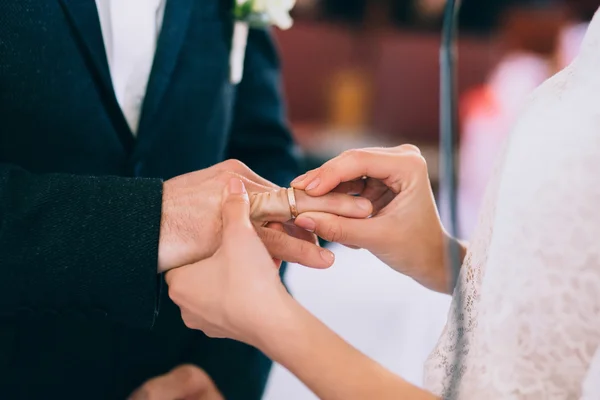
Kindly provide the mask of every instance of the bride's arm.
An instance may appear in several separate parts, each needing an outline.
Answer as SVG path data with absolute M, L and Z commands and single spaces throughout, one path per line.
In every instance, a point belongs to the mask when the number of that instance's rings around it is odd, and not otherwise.
M 166 274 L 170 298 L 180 307 L 183 320 L 188 327 L 201 330 L 210 337 L 226 337 L 254 345 L 295 374 L 323 400 L 407 399 L 433 399 L 434 397 L 396 376 L 346 343 L 299 305 L 284 288 L 271 258 L 252 226 L 249 218 L 250 202 L 241 181 L 234 179 L 224 196 L 223 215 L 222 245 L 212 257 L 195 264 L 175 269 Z
M 257 342 L 260 349 L 272 359 L 285 367 L 296 376 L 322 400 L 363 400 L 367 399 L 388 400 L 406 399 L 413 400 L 437 399 L 433 395 L 409 383 L 366 356 L 343 340 L 295 301 L 291 297 L 285 306 L 285 317 L 280 319 L 275 329 L 262 332 Z
M 295 221 L 296 225 L 316 233 L 327 240 L 355 247 L 367 249 L 393 269 L 414 279 L 426 287 L 439 292 L 452 293 L 454 285 L 446 257 L 449 241 L 456 241 L 444 229 L 439 217 L 428 174 L 427 165 L 418 148 L 409 144 L 392 148 L 372 148 L 348 151 L 292 182 L 293 186 L 316 198 L 332 193 L 346 193 L 357 194 L 371 201 L 373 205 L 373 217 L 366 219 L 346 218 L 331 213 L 315 212 L 302 213 Z M 461 257 L 466 255 L 466 244 L 460 244 Z

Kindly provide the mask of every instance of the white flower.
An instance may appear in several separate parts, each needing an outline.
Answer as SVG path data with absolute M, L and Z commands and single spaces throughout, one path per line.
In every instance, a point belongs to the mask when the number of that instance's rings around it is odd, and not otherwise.
M 237 0 L 238 5 L 250 2 L 252 6 L 252 13 L 261 14 L 266 16 L 269 24 L 273 24 L 283 30 L 289 29 L 293 23 L 290 13 L 295 4 L 296 0 Z

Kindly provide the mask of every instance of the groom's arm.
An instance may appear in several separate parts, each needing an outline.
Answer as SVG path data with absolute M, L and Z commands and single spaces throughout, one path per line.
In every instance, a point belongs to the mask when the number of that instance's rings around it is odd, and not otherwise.
M 162 181 L 155 179 L 135 179 L 112 177 L 86 177 L 56 174 L 36 175 L 14 166 L 0 164 L 0 290 L 0 315 L 16 315 L 22 312 L 63 312 L 72 309 L 106 317 L 126 324 L 149 328 L 153 323 L 157 310 L 157 266 L 162 200 Z
M 260 175 L 281 186 L 286 186 L 299 174 L 299 169 L 295 143 L 290 132 L 285 107 L 285 102 L 282 94 L 280 66 L 279 58 L 270 34 L 267 30 L 251 29 L 249 34 L 246 52 L 244 71 L 242 80 L 236 88 L 236 99 L 227 158 L 239 159 Z

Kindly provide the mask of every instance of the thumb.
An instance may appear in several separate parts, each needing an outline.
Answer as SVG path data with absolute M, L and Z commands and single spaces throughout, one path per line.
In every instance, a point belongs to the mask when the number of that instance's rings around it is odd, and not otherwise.
M 229 183 L 229 184 L 224 190 L 222 208 L 222 213 L 223 231 L 232 233 L 237 232 L 241 229 L 253 228 L 249 216 L 250 214 L 250 206 L 248 194 L 242 181 L 236 178 L 232 178 Z
M 327 213 L 317 212 L 308 212 L 299 215 L 294 221 L 296 225 L 311 232 L 315 233 L 320 237 L 330 242 L 335 242 L 345 245 L 369 249 L 372 240 L 377 237 L 377 233 L 374 228 L 372 219 L 359 219 L 347 218 Z

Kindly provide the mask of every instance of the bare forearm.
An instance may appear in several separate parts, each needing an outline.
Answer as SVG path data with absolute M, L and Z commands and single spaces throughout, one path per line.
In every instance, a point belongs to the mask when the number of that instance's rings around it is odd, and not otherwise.
M 288 369 L 309 387 L 322 400 L 363 400 L 369 398 L 384 400 L 401 398 L 412 399 L 436 399 L 433 395 L 409 383 L 395 375 L 348 344 L 294 301 L 287 308 L 276 330 L 261 338 L 259 347 L 274 360 Z
M 452 295 L 456 282 L 457 276 L 452 276 L 452 261 L 448 258 L 450 254 L 447 247 L 446 252 L 446 256 L 444 266 L 444 272 L 446 276 L 445 283 L 446 284 L 445 289 L 443 292 Z M 458 248 L 457 250 L 461 265 L 461 268 L 468 250 L 468 243 L 457 239 L 450 239 L 455 243 Z
M 431 252 L 432 256 L 424 265 L 430 266 L 421 269 L 426 273 L 422 273 L 418 276 L 413 276 L 414 279 L 422 285 L 437 292 L 448 294 L 452 295 L 456 282 L 456 277 L 452 275 L 451 261 L 449 258 L 449 248 L 450 244 L 458 246 L 458 253 L 461 264 L 466 256 L 468 248 L 468 243 L 455 239 L 445 235 L 444 240 L 434 247 Z

